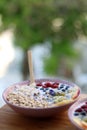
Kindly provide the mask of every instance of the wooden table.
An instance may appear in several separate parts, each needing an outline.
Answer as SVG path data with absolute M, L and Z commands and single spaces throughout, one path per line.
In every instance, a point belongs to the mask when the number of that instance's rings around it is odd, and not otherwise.
M 32 117 L 32 119 L 29 117 L 22 116 L 13 111 L 8 105 L 3 106 L 0 110 L 0 130 L 76 130 L 76 129 L 71 123 L 68 118 L 67 113 L 67 111 L 63 113 L 61 113 L 57 115 L 55 116 L 57 117 L 46 119 L 33 119 Z
M 62 113 L 60 113 L 53 118 L 41 119 L 36 119 L 24 116 L 18 114 L 14 111 L 7 105 L 4 105 L 0 110 L 0 130 L 76 130 L 76 127 L 72 125 L 68 118 L 67 113 L 67 111 Z M 87 95 L 85 94 L 81 94 L 80 98 L 79 100 L 85 97 L 87 97 Z

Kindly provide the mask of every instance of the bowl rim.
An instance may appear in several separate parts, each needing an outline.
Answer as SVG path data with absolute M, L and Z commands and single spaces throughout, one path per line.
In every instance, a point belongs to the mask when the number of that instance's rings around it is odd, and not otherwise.
M 78 125 L 73 119 L 72 115 L 75 110 L 79 104 L 84 103 L 86 100 L 87 102 L 87 97 L 82 97 L 84 98 L 80 99 L 71 106 L 68 110 L 68 117 L 72 124 L 79 128 L 81 130 L 83 130 L 83 128 Z
M 17 85 L 21 85 L 28 84 L 31 82 L 28 80 L 27 80 L 16 83 L 13 84 L 8 87 L 3 91 L 2 96 L 4 100 L 8 105 L 13 106 L 17 108 L 25 109 L 29 110 L 27 109 L 34 110 L 43 110 L 44 109 L 45 110 L 50 109 L 48 110 L 53 109 L 55 109 L 60 108 L 65 106 L 69 106 L 68 105 L 73 103 L 77 101 L 79 98 L 81 93 L 81 89 L 75 84 L 69 81 L 58 78 L 44 78 L 40 79 L 35 79 L 35 82 L 42 82 L 40 81 L 46 82 L 44 81 L 57 82 L 64 83 L 73 87 L 77 86 L 78 88 L 78 95 L 75 99 L 68 103 L 59 105 L 60 106 L 45 107 L 47 108 L 33 107 L 35 108 L 31 107 L 25 107 L 21 106 L 23 107 L 10 103 L 5 97 L 5 93 L 10 89 L 13 88 Z

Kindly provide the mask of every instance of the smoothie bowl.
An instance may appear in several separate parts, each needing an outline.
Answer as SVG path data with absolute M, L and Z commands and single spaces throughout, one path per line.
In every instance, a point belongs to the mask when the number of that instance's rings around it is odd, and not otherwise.
M 87 130 L 87 97 L 81 99 L 79 99 L 81 100 L 77 102 L 70 107 L 68 113 L 69 118 L 72 123 L 80 130 Z
M 68 109 L 70 105 L 71 105 L 76 101 L 78 100 L 80 93 L 80 88 L 74 84 L 70 82 L 64 80 L 56 79 L 39 79 L 35 80 L 35 85 L 33 85 L 31 86 L 29 81 L 25 81 L 20 83 L 17 83 L 7 88 L 3 93 L 3 95 L 2 95 L 4 100 L 12 109 L 21 114 L 33 117 L 46 117 L 53 116 L 59 112 L 63 111 Z

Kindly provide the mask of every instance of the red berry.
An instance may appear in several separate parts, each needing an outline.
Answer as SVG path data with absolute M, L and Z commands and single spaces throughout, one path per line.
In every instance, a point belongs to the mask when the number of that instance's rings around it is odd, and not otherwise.
M 76 112 L 82 112 L 82 108 L 79 108 L 74 111 Z
M 80 106 L 82 107 L 80 108 L 84 109 L 87 108 L 87 105 Z
M 42 86 L 42 83 L 37 83 L 36 86 Z
M 59 86 L 57 84 L 53 84 L 52 87 L 53 88 L 57 88 Z
M 58 82 L 54 82 L 53 85 L 56 85 L 54 84 L 59 85 L 59 83 Z
M 47 85 L 45 84 L 44 83 L 43 88 L 47 88 Z
M 48 82 L 43 85 L 46 85 L 47 87 L 51 87 L 53 85 L 49 82 Z
M 52 88 L 58 88 L 59 83 L 55 82 L 52 84 Z
M 83 108 L 85 109 L 83 110 L 87 112 L 87 108 Z

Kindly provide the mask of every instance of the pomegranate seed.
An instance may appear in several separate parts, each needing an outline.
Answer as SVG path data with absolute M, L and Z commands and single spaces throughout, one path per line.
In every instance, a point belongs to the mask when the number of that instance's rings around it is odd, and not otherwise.
M 74 111 L 76 112 L 82 112 L 82 108 L 79 108 Z
M 59 86 L 57 84 L 53 84 L 52 87 L 53 88 L 57 88 Z
M 87 105 L 80 106 L 82 107 L 80 108 L 84 109 L 87 108 Z
M 87 112 L 87 108 L 83 108 L 85 109 L 83 110 Z
M 58 82 L 54 82 L 53 85 L 56 85 L 54 84 L 59 85 L 59 83 Z
M 36 86 L 42 86 L 42 83 L 37 83 Z
M 48 82 L 43 85 L 46 85 L 47 87 L 51 87 L 53 85 L 49 82 Z
M 47 88 L 47 85 L 45 84 L 44 83 L 43 88 Z

